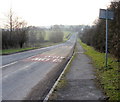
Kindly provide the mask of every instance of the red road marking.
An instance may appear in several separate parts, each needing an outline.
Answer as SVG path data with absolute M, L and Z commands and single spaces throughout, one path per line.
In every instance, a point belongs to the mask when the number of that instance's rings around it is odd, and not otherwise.
M 36 56 L 28 58 L 22 61 L 28 61 L 41 62 L 51 62 L 58 63 L 62 61 L 63 58 L 64 60 L 64 57 L 62 56 L 52 56 L 46 55 L 48 56 L 44 55 L 36 55 Z

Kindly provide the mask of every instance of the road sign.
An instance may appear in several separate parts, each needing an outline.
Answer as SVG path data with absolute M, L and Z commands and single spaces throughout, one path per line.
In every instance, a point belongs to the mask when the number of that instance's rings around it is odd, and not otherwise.
M 113 11 L 104 9 L 100 9 L 99 19 L 100 17 L 100 19 L 104 19 L 113 20 L 114 19 L 114 15 Z
M 108 20 L 113 20 L 114 19 L 114 15 L 113 11 L 106 9 L 100 9 L 99 18 L 101 19 L 105 19 L 106 21 L 106 40 L 105 47 L 106 45 L 105 52 L 105 65 L 107 68 L 108 64 Z

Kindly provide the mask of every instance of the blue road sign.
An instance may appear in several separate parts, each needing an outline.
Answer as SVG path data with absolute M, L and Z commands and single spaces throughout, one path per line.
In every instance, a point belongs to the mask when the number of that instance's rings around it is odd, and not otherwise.
M 100 19 L 104 19 L 113 20 L 114 19 L 114 15 L 113 11 L 104 9 L 100 9 L 99 17 Z

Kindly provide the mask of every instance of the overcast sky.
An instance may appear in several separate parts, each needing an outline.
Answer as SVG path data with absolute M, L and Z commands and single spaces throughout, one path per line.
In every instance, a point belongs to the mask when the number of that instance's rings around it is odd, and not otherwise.
M 70 25 L 75 25 L 88 24 L 88 25 L 93 23 L 95 19 L 99 16 L 99 9 L 101 8 L 105 8 L 106 10 L 106 6 L 109 5 L 111 0 L 0 0 L 0 25 L 1 25 L 5 22 L 4 15 L 7 14 L 11 6 L 16 15 L 22 17 L 26 22 L 27 20 L 28 25 L 40 26 L 44 26 L 57 24 Z

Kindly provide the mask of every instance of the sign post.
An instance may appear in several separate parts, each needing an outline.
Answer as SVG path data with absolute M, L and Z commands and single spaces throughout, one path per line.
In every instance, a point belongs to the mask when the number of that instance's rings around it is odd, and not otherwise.
M 106 56 L 105 58 L 106 62 L 105 60 L 105 65 L 107 68 L 108 62 L 108 16 L 107 18 L 108 14 L 108 10 L 106 10 L 106 51 L 105 51 L 106 53 L 105 57 Z
M 113 11 L 111 11 L 107 9 L 100 9 L 99 19 L 100 18 L 101 19 L 105 19 L 106 21 L 106 39 L 105 48 L 106 46 L 105 51 L 105 65 L 107 68 L 108 64 L 108 20 L 113 20 L 114 16 Z

